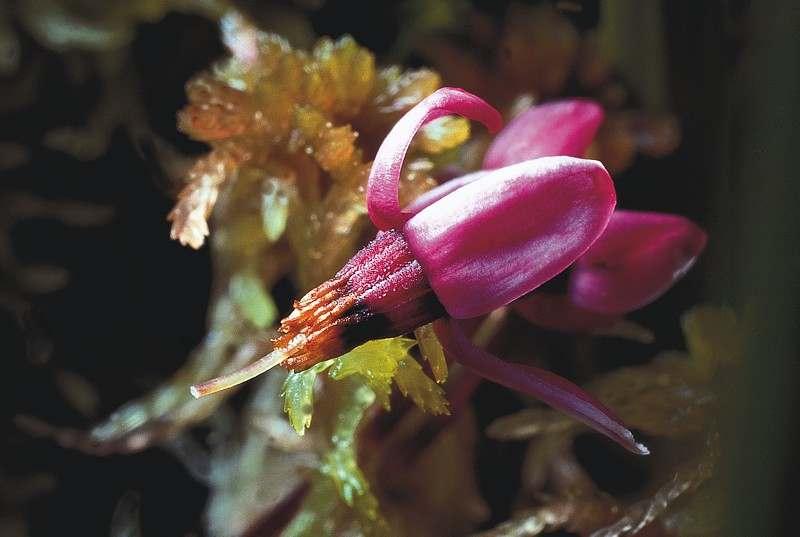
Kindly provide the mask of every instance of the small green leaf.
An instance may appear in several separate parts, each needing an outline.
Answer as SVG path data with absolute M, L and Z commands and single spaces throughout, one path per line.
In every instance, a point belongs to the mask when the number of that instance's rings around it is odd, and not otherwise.
M 332 446 L 323 458 L 319 471 L 332 480 L 342 500 L 353 508 L 365 533 L 373 535 L 388 535 L 388 525 L 380 514 L 378 501 L 372 493 L 368 482 L 358 465 L 356 447 L 356 432 L 367 408 L 375 402 L 376 395 L 363 381 L 363 376 L 353 378 L 339 386 L 338 397 L 333 399 L 338 410 L 333 418 L 330 441 Z
M 403 395 L 412 399 L 417 406 L 424 411 L 436 415 L 449 415 L 449 406 L 443 389 L 425 374 L 418 362 L 411 358 L 407 357 L 398 362 L 398 367 L 394 379 Z
M 369 487 L 363 474 L 358 466 L 352 446 L 338 446 L 326 453 L 319 471 L 331 478 L 335 484 L 341 497 L 347 505 L 353 507 L 355 498 L 365 494 L 369 491 Z
M 446 381 L 448 373 L 448 367 L 443 348 L 436 335 L 431 324 L 426 324 L 415 330 L 414 334 L 416 338 L 422 355 L 429 364 L 435 380 L 440 384 Z
M 283 392 L 284 405 L 283 409 L 287 414 L 291 425 L 299 435 L 303 435 L 306 428 L 310 426 L 313 412 L 314 400 L 314 386 L 317 374 L 323 371 L 333 363 L 329 360 L 318 364 L 310 369 L 299 372 L 290 372 L 285 380 Z
M 353 379 L 342 387 L 338 402 L 339 410 L 336 414 L 331 432 L 331 441 L 334 447 L 344 448 L 354 446 L 356 430 L 366 410 L 375 400 L 375 395 L 369 387 Z
M 409 349 L 417 343 L 413 340 L 406 338 L 390 338 L 369 341 L 335 360 L 329 374 L 334 380 L 340 380 L 355 374 L 361 375 L 374 392 L 379 402 L 383 407 L 388 409 L 391 390 L 391 381 L 396 371 L 398 362 L 406 356 Z

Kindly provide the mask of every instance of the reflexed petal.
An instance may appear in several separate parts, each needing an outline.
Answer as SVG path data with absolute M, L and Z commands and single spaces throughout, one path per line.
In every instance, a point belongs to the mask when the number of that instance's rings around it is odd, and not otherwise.
M 616 198 L 612 180 L 600 162 L 566 157 L 546 157 L 495 170 L 440 199 L 413 216 L 403 228 L 403 233 L 415 257 L 420 263 L 435 293 L 450 315 L 457 318 L 467 318 L 482 315 L 528 293 L 565 269 L 584 253 L 603 231 L 613 210 Z
M 367 205 L 370 217 L 377 228 L 382 230 L 400 227 L 410 215 L 400 209 L 398 197 L 399 178 L 406 152 L 416 132 L 428 122 L 446 115 L 457 114 L 473 120 L 483 122 L 491 132 L 498 131 L 502 124 L 502 119 L 499 112 L 478 97 L 458 88 L 441 88 L 417 104 L 398 121 L 384 140 L 375 157 L 370 174 L 367 187 Z
M 483 165 L 483 169 L 493 169 L 540 157 L 561 155 L 579 157 L 584 156 L 604 118 L 603 108 L 593 101 L 576 99 L 548 103 L 532 107 L 515 118 L 497 135 L 487 151 Z
M 576 264 L 570 276 L 569 294 L 573 302 L 580 307 L 607 314 L 622 314 L 640 308 L 658 298 L 685 274 L 705 247 L 707 236 L 703 230 L 687 219 L 677 215 L 619 210 L 614 213 L 605 232 Z
M 612 412 L 579 387 L 565 379 L 545 370 L 529 366 L 506 362 L 472 344 L 458 325 L 458 321 L 451 320 L 436 323 L 437 333 L 448 356 L 478 374 L 494 382 L 530 395 L 586 424 L 593 429 L 605 435 L 635 454 L 644 455 L 649 454 L 649 450 L 642 444 L 636 442 L 634 436 Z

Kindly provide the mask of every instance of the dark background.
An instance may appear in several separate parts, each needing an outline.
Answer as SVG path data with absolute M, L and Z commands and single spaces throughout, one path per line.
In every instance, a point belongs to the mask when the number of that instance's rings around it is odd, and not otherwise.
M 78 86 L 69 81 L 60 57 L 25 37 L 24 48 L 45 62 L 34 102 L 0 118 L 0 139 L 25 144 L 33 151 L 29 162 L 2 175 L 0 195 L 26 191 L 49 199 L 78 200 L 114 207 L 114 217 L 105 227 L 73 228 L 52 219 L 22 220 L 12 228 L 13 246 L 22 261 L 65 266 L 72 278 L 63 290 L 31 297 L 30 321 L 23 325 L 11 314 L 0 309 L 5 387 L 0 394 L 0 448 L 4 475 L 50 472 L 57 479 L 53 491 L 17 508 L 23 510 L 32 535 L 105 535 L 117 501 L 128 489 L 140 493 L 143 535 L 182 535 L 191 530 L 201 533 L 206 492 L 172 455 L 154 447 L 136 455 L 93 457 L 26 436 L 11 421 L 16 414 L 30 414 L 56 424 L 85 429 L 90 423 L 64 402 L 52 378 L 55 367 L 76 372 L 94 386 L 100 398 L 99 416 L 106 415 L 177 369 L 203 334 L 211 274 L 208 247 L 195 252 L 171 240 L 165 216 L 172 205 L 169 186 L 154 162 L 147 140 L 133 139 L 118 129 L 107 153 L 94 162 L 82 162 L 42 146 L 42 135 L 55 125 L 81 124 L 101 93 L 95 77 Z M 740 535 L 792 535 L 791 509 L 784 509 L 785 529 L 750 526 L 754 518 L 768 522 L 796 484 L 797 464 L 781 459 L 797 441 L 791 404 L 797 389 L 796 334 L 798 328 L 797 237 L 798 176 L 791 164 L 798 145 L 798 8 L 792 3 L 663 1 L 667 45 L 669 104 L 682 125 L 683 143 L 673 155 L 659 160 L 639 157 L 631 169 L 616 177 L 622 205 L 684 214 L 711 231 L 710 249 L 690 275 L 658 303 L 637 313 L 636 318 L 656 329 L 664 349 L 683 346 L 676 313 L 705 298 L 736 305 L 761 296 L 763 330 L 751 345 L 744 392 L 730 406 L 730 464 L 737 469 L 729 487 L 741 501 L 731 512 L 731 523 Z M 199 17 L 169 15 L 157 24 L 141 24 L 132 47 L 148 121 L 157 134 L 186 153 L 202 153 L 203 147 L 186 139 L 175 129 L 175 113 L 185 103 L 184 82 L 223 53 L 215 25 Z M 318 35 L 350 34 L 379 56 L 389 51 L 398 31 L 396 4 L 329 0 L 309 17 Z M 505 519 L 514 493 L 523 446 L 482 441 L 479 451 L 480 482 L 492 510 L 492 524 Z M 486 384 L 478 392 L 475 406 L 481 426 L 522 406 L 513 394 Z M 578 446 L 579 453 L 596 460 L 597 480 L 613 491 L 636 485 L 636 468 L 626 473 L 632 483 L 603 476 L 601 468 L 625 463 L 615 452 L 589 439 Z M 31 330 L 44 335 L 53 349 L 44 365 L 31 360 Z M 590 28 L 599 22 L 599 3 L 582 1 L 583 9 L 575 18 L 579 27 Z M 500 18 L 507 2 L 476 1 L 477 5 Z M 648 348 L 635 355 L 618 354 L 619 363 L 634 363 L 658 349 Z

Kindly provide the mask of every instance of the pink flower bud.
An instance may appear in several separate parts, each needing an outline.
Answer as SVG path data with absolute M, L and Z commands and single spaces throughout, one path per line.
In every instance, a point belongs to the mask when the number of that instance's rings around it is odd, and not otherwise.
M 605 314 L 623 314 L 642 307 L 657 299 L 688 271 L 704 248 L 707 240 L 707 235 L 702 229 L 684 217 L 669 214 L 618 210 L 613 215 L 605 232 L 577 262 L 571 274 L 569 284 L 569 295 L 573 303 L 586 309 Z
M 532 107 L 515 118 L 495 137 L 486 154 L 483 165 L 483 169 L 493 169 L 540 157 L 558 155 L 580 157 L 584 156 L 604 118 L 603 108 L 591 100 L 571 99 L 551 102 Z

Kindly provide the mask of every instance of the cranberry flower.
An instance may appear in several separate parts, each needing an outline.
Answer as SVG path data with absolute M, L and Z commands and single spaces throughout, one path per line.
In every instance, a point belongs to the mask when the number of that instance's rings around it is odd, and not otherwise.
M 546 328 L 569 332 L 588 332 L 610 328 L 622 320 L 622 316 L 651 303 L 663 294 L 689 270 L 705 247 L 707 236 L 703 230 L 683 216 L 662 213 L 616 210 L 603 234 L 576 263 L 569 274 L 568 293 L 564 295 L 536 292 L 514 302 L 514 310 L 533 323 Z M 585 155 L 604 117 L 602 108 L 590 100 L 568 99 L 532 107 L 518 116 L 494 139 L 485 156 L 483 168 L 488 169 L 515 164 L 533 158 L 551 155 L 569 155 L 578 157 Z M 475 173 L 448 187 L 449 182 L 426 195 L 426 200 L 431 200 L 474 180 Z
M 501 127 L 500 113 L 479 98 L 460 89 L 442 88 L 422 101 L 399 120 L 378 149 L 369 178 L 366 196 L 369 216 L 379 231 L 375 239 L 357 253 L 333 278 L 321 284 L 295 303 L 295 310 L 283 320 L 272 353 L 239 371 L 192 387 L 192 393 L 197 397 L 236 385 L 280 364 L 292 370 L 304 370 L 320 362 L 340 355 L 369 340 L 400 335 L 433 321 L 447 356 L 490 380 L 534 396 L 596 429 L 635 453 L 648 454 L 647 448 L 635 441 L 631 432 L 607 409 L 574 384 L 547 371 L 528 366 L 508 363 L 472 345 L 461 325 L 462 320 L 482 316 L 527 294 L 575 263 L 603 233 L 615 208 L 616 196 L 612 180 L 600 162 L 565 156 L 535 158 L 506 166 L 503 157 L 496 160 L 498 167 L 459 181 L 463 186 L 433 199 L 422 200 L 404 209 L 399 206 L 398 187 L 403 160 L 415 133 L 429 121 L 455 113 L 482 123 L 493 133 Z
M 684 217 L 663 213 L 616 210 L 603 234 L 575 264 L 569 275 L 569 291 L 566 296 L 536 291 L 511 304 L 514 310 L 532 323 L 545 328 L 567 332 L 595 332 L 611 328 L 621 321 L 623 316 L 656 300 L 687 272 L 705 247 L 707 236 L 703 230 Z M 532 107 L 517 116 L 495 137 L 484 158 L 483 169 L 487 170 L 519 163 L 534 158 L 557 155 L 584 156 L 604 118 L 603 108 L 592 101 L 583 99 L 565 99 Z M 487 171 L 479 171 L 447 182 L 415 200 L 410 207 L 418 210 L 485 175 Z

